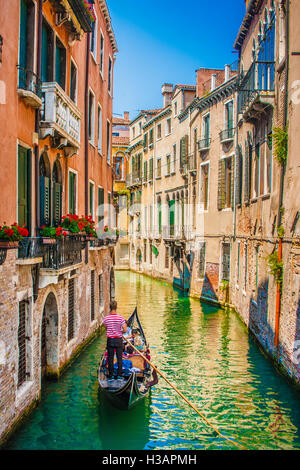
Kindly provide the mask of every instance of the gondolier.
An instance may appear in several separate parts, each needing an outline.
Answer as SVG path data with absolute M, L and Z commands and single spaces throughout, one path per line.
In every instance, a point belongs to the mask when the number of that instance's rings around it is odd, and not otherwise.
M 118 366 L 117 379 L 122 375 L 122 361 L 123 345 L 122 334 L 127 331 L 127 327 L 126 320 L 122 316 L 117 314 L 117 303 L 114 299 L 110 304 L 110 314 L 104 317 L 103 323 L 106 328 L 107 341 L 108 367 L 109 374 L 108 378 L 109 380 L 113 379 L 114 365 L 114 352 L 116 351 L 117 360 Z

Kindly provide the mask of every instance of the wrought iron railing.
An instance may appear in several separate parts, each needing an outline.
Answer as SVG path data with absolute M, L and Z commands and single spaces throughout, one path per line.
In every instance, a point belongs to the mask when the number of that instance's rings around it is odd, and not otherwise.
M 41 257 L 43 256 L 43 249 L 42 238 L 38 237 L 24 237 L 23 239 L 19 241 L 18 250 L 18 258 L 21 259 L 25 259 Z
M 81 237 L 74 236 L 70 236 L 63 239 L 58 239 L 55 245 L 43 245 L 42 249 L 43 251 L 43 267 L 49 269 L 53 269 L 57 270 L 69 266 L 80 263 L 82 259 L 82 242 Z
M 274 91 L 275 87 L 275 62 L 261 62 L 257 61 L 252 63 L 252 64 L 245 76 L 241 75 L 239 79 L 238 100 L 238 112 L 243 113 L 249 106 L 259 94 L 259 92 L 270 92 Z
M 141 172 L 137 172 L 130 174 L 129 173 L 126 177 L 126 184 L 128 187 L 131 186 L 137 185 L 142 183 L 143 181 L 142 172 L 140 171 Z
M 220 132 L 220 141 L 223 142 L 227 140 L 229 140 L 233 139 L 234 135 L 234 132 L 235 128 L 229 128 Z
M 188 167 L 189 171 L 193 171 L 197 170 L 197 154 L 196 152 L 190 155 L 189 154 L 188 161 Z
M 42 82 L 34 72 L 30 70 L 28 70 L 19 65 L 17 66 L 18 72 L 18 88 L 21 89 L 32 92 L 40 98 L 42 98 L 42 94 L 41 87 Z
M 199 151 L 205 150 L 209 149 L 211 140 L 212 139 L 207 137 L 203 139 L 202 138 L 199 142 L 198 140 L 198 147 Z

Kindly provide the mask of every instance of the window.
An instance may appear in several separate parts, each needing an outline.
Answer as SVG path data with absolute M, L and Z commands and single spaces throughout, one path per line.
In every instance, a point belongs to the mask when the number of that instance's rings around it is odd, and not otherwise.
M 95 270 L 91 270 L 91 277 L 90 281 L 91 283 L 90 288 L 90 292 L 91 310 L 91 321 L 94 321 L 95 317 Z
M 145 133 L 144 138 L 144 146 L 145 148 L 148 147 L 148 133 Z
M 35 12 L 35 7 L 32 1 L 21 0 L 20 5 L 20 21 L 19 44 L 19 88 L 26 89 L 35 92 L 34 88 L 32 89 L 33 76 L 25 71 L 33 71 L 34 44 Z
M 98 276 L 98 280 L 99 296 L 99 304 L 100 308 L 104 306 L 104 297 L 103 280 L 103 274 L 101 274 Z
M 148 163 L 146 160 L 144 163 L 144 181 L 147 181 L 148 177 L 148 171 L 147 173 L 148 167 Z
M 58 38 L 56 38 L 55 57 L 55 80 L 62 89 L 65 90 L 66 68 L 66 50 L 61 42 Z
M 154 133 L 152 128 L 149 132 L 149 146 L 153 146 Z
M 112 88 L 112 61 L 111 57 L 109 57 L 108 70 L 108 90 L 111 94 Z
M 142 124 L 143 123 L 139 122 L 139 135 L 141 135 L 142 131 Z
M 76 279 L 73 278 L 69 279 L 68 288 L 68 341 L 69 341 L 74 338 L 75 330 L 75 280 Z
M 166 158 L 166 175 L 170 175 L 171 169 L 171 159 L 170 155 L 167 155 Z
M 147 244 L 148 243 L 144 242 L 144 261 L 146 264 L 147 260 Z
M 104 37 L 101 31 L 100 34 L 100 63 L 99 65 L 101 74 L 103 75 L 104 61 Z
M 218 187 L 218 210 L 223 210 L 221 209 L 229 208 L 233 206 L 233 183 L 234 179 L 233 162 L 233 157 L 228 157 L 220 159 L 219 164 Z
M 29 231 L 31 227 L 31 151 L 23 147 L 18 146 L 18 221 L 19 225 L 23 226 L 24 224 Z
M 149 254 L 149 261 L 152 266 L 152 245 L 150 241 L 150 244 L 149 249 L 150 247 Z
M 135 127 L 133 127 L 132 130 L 132 137 L 134 140 L 135 136 Z
M 110 121 L 107 120 L 107 161 L 110 165 L 111 159 L 111 126 Z
M 173 147 L 173 153 L 172 168 L 172 172 L 174 172 L 175 174 L 176 170 L 176 144 L 174 144 Z
M 230 279 L 230 243 L 222 243 L 222 265 L 221 280 L 229 281 Z
M 185 135 L 184 137 L 180 139 L 180 168 L 183 168 L 187 162 L 188 154 L 188 135 Z
M 75 214 L 76 212 L 76 175 L 74 172 L 70 171 L 69 172 L 69 213 L 71 214 Z
M 161 158 L 158 158 L 157 161 L 157 178 L 160 178 L 161 176 Z
M 114 157 L 114 174 L 115 180 L 120 181 L 124 180 L 123 179 L 123 157 L 118 155 Z
M 71 59 L 70 76 L 70 97 L 72 101 L 76 103 L 77 101 L 77 68 L 72 60 Z
M 54 50 L 53 43 L 54 45 L 53 32 L 52 30 L 46 22 L 47 21 L 43 21 L 42 28 L 42 48 L 41 71 L 41 78 L 42 82 L 52 82 L 54 79 L 53 68 Z
M 94 95 L 90 89 L 89 94 L 88 113 L 88 136 L 90 143 L 94 144 L 94 130 L 95 110 L 95 100 Z
M 161 139 L 161 124 L 158 124 L 157 129 L 157 140 Z
M 205 147 L 208 147 L 209 145 L 210 133 L 210 114 L 207 115 L 203 117 L 202 128 L 202 139 L 206 142 L 204 143 Z
M 104 225 L 104 189 L 100 187 L 98 187 L 98 224 L 99 228 L 103 227 Z
M 153 178 L 153 159 L 152 157 L 149 161 L 149 180 L 152 180 Z
M 174 115 L 177 116 L 177 102 L 175 102 L 174 105 Z
M 167 119 L 166 124 L 166 135 L 172 134 L 171 133 L 171 119 Z
M 248 279 L 248 243 L 244 243 L 244 287 L 244 291 L 246 291 Z
M 29 300 L 27 299 L 19 302 L 19 314 L 18 337 L 18 388 L 27 380 L 29 375 L 28 366 L 28 343 L 29 345 L 28 336 L 28 308 Z
M 236 194 L 235 195 L 235 201 L 237 205 L 241 204 L 242 202 L 243 178 L 242 180 L 243 170 L 243 160 L 242 147 L 240 144 L 237 149 L 236 158 L 236 173 L 235 190 Z
M 225 104 L 225 129 L 226 133 L 225 138 L 229 139 L 233 137 L 233 101 L 231 101 Z
M 165 248 L 165 268 L 168 269 L 169 267 L 169 248 L 167 245 Z
M 169 223 L 170 236 L 174 236 L 175 230 L 175 201 L 173 198 L 171 201 L 171 199 L 168 201 Z
M 204 164 L 201 164 L 200 169 L 200 189 L 199 193 L 200 195 L 200 209 L 203 210 L 207 210 L 208 208 L 209 196 L 209 164 L 208 162 Z
M 199 256 L 199 260 L 198 275 L 200 279 L 204 279 L 205 275 L 205 268 L 206 250 L 206 242 L 202 242 L 200 243 Z
M 91 45 L 90 43 L 91 52 L 95 60 L 97 60 L 97 18 L 94 19 L 96 20 L 92 23 L 91 40 Z
M 97 129 L 98 143 L 98 151 L 101 155 L 102 153 L 102 110 L 100 105 L 98 105 L 98 125 Z
M 111 227 L 111 193 L 108 193 L 108 226 Z
M 90 182 L 89 185 L 89 212 L 93 219 L 94 219 L 94 183 Z

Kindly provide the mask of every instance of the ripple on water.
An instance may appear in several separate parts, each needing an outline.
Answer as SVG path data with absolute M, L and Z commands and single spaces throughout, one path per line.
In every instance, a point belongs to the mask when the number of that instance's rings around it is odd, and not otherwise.
M 276 372 L 271 364 L 261 353 L 236 316 L 186 297 L 164 283 L 129 272 L 116 272 L 116 295 L 120 312 L 128 317 L 136 305 L 147 337 L 150 344 L 153 363 L 163 371 L 174 385 L 227 437 L 244 444 L 248 449 L 300 449 L 300 395 Z M 98 394 L 97 373 L 98 362 L 105 343 L 105 338 L 97 338 L 77 359 L 58 382 L 44 384 L 42 401 L 26 423 L 7 444 L 7 448 L 16 449 L 146 449 L 194 450 L 207 449 L 235 449 L 234 444 L 218 436 L 161 378 L 146 400 L 134 409 L 127 412 L 116 410 Z

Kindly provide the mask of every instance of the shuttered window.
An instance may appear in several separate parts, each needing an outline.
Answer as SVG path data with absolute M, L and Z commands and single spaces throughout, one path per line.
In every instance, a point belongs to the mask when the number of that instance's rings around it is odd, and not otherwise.
M 71 172 L 69 172 L 69 213 L 71 214 L 75 214 L 76 212 L 76 177 L 75 173 Z
M 66 50 L 58 38 L 56 38 L 55 49 L 55 80 L 64 91 L 65 88 L 66 66 Z
M 187 163 L 188 149 L 188 135 L 185 135 L 184 137 L 180 139 L 180 168 L 183 168 L 186 163 Z
M 101 273 L 98 277 L 98 281 L 99 295 L 99 306 L 102 307 L 103 307 L 104 303 L 103 286 L 103 276 Z
M 91 287 L 90 285 L 91 291 L 91 321 L 94 321 L 95 317 L 95 270 L 92 270 L 91 273 Z
M 234 156 L 230 157 L 224 158 L 219 161 L 218 180 L 218 210 L 223 210 L 221 209 L 233 207 L 233 202 L 234 166 Z
M 249 202 L 252 196 L 252 145 L 249 141 L 249 139 L 245 141 L 245 149 L 244 180 L 244 202 Z
M 75 280 L 76 279 L 72 278 L 69 280 L 68 289 L 68 341 L 69 341 L 74 338 L 75 328 Z
M 28 150 L 18 145 L 18 222 L 21 226 L 25 225 L 29 231 L 30 230 L 31 222 L 31 180 L 30 176 L 31 170 L 31 152 Z
M 237 204 L 241 204 L 242 202 L 242 185 L 243 165 L 243 160 L 242 149 L 239 145 L 236 157 L 236 184 L 235 188 L 236 194 L 236 199 L 235 203 Z
M 169 211 L 169 222 L 170 232 L 170 236 L 172 236 L 174 235 L 175 217 L 175 200 L 170 200 L 168 201 Z
M 24 300 L 19 303 L 19 315 L 18 338 L 18 347 L 19 351 L 18 364 L 18 386 L 20 386 L 26 381 L 27 371 L 26 336 L 26 301 Z
M 165 248 L 165 268 L 168 269 L 169 267 L 169 248 L 167 245 Z
M 222 279 L 220 280 L 224 280 L 229 281 L 230 279 L 230 244 L 228 243 L 223 243 L 222 246 Z
M 62 185 L 59 183 L 54 183 L 53 186 L 53 215 L 54 225 L 57 226 L 60 224 L 62 215 Z
M 205 275 L 205 267 L 206 249 L 206 242 L 202 242 L 200 243 L 199 258 L 199 265 L 198 274 L 200 279 L 203 279 Z
M 104 189 L 100 187 L 98 187 L 98 221 L 99 227 L 102 227 L 104 223 Z
M 209 187 L 209 163 L 206 163 L 201 165 L 200 186 L 200 204 L 201 210 L 207 210 L 208 208 Z
M 152 180 L 153 178 L 153 159 L 152 157 L 149 161 L 149 179 Z
M 146 160 L 144 163 L 144 181 L 147 181 L 148 176 L 147 175 L 147 169 L 148 163 Z

